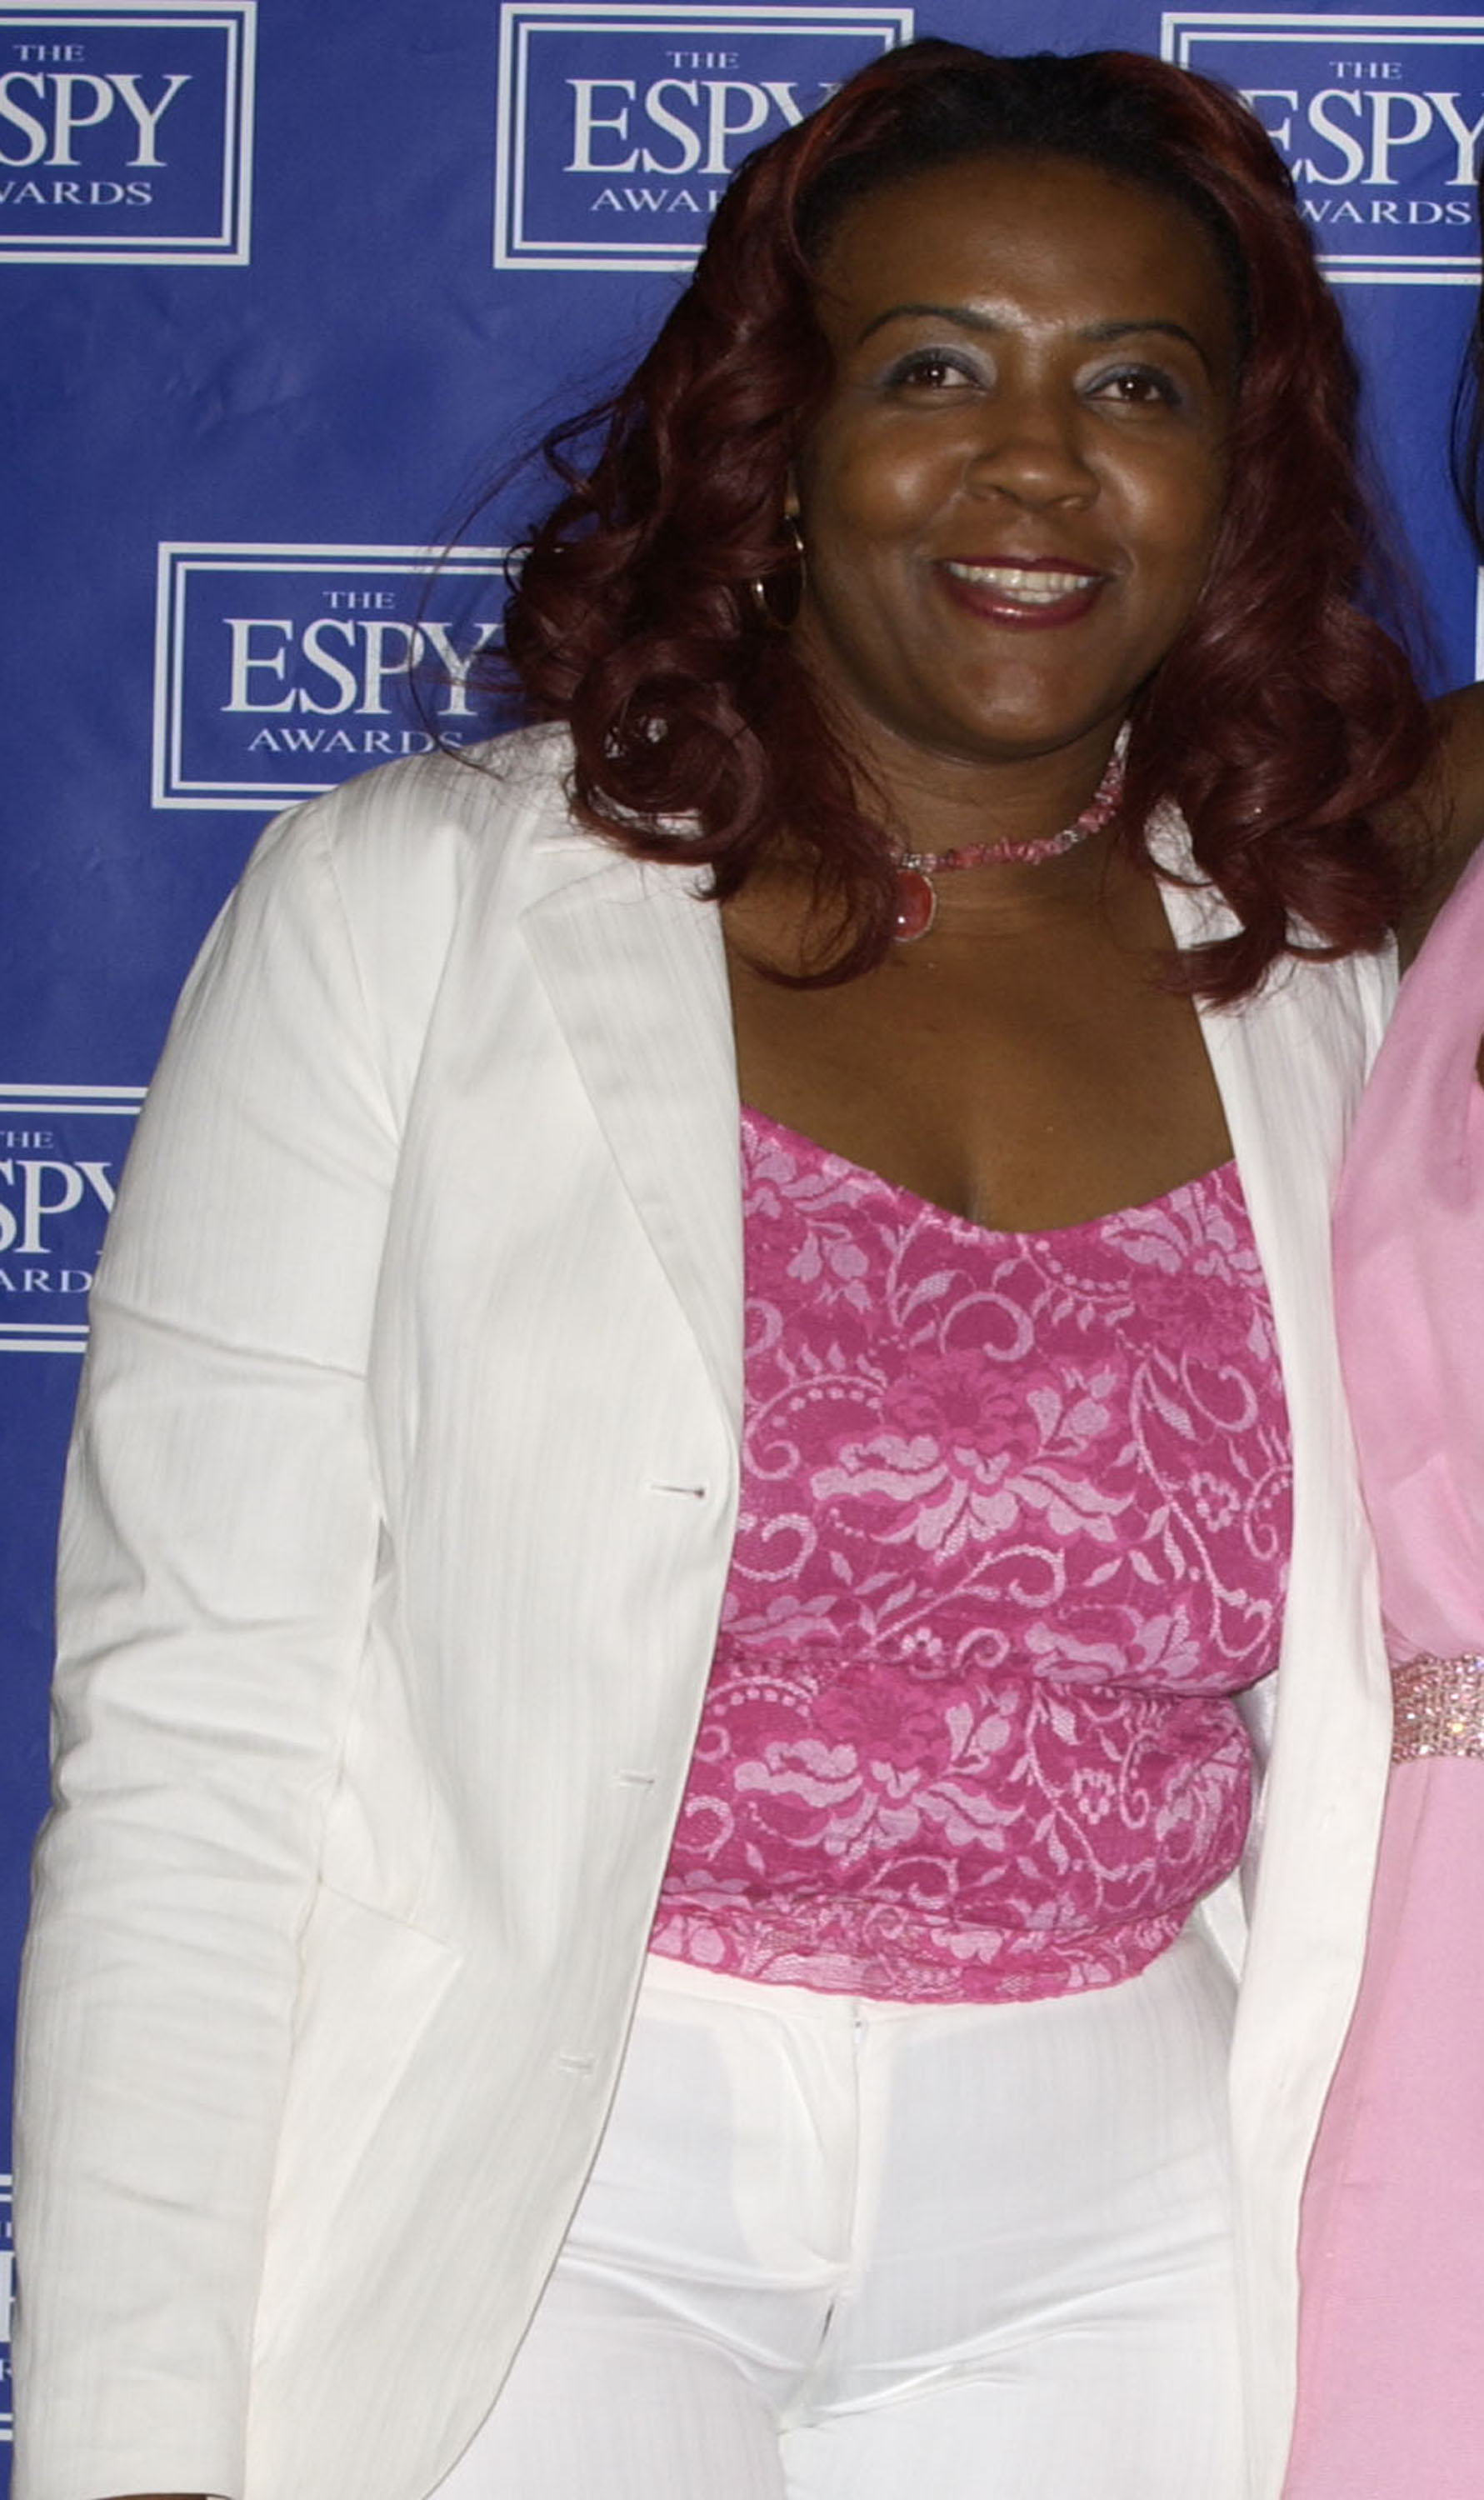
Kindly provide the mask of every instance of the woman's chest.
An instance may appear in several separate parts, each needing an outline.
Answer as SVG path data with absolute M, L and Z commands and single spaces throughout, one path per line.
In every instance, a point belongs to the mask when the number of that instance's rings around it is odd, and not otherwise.
M 746 1397 L 742 1508 L 724 1622 L 737 1639 L 897 1661 L 928 1679 L 966 1669 L 1188 1692 L 1236 1690 L 1273 1664 L 1289 1548 L 1291 1478 L 1287 1419 L 1270 1310 L 1238 1180 L 1230 1165 L 1143 1206 L 1041 1234 L 991 1232 L 950 1215 L 749 1110 L 743 1113 Z
M 1062 929 L 952 927 L 910 946 L 897 946 L 875 970 L 840 986 L 803 989 L 776 982 L 734 946 L 729 965 L 742 1098 L 854 1161 L 979 1224 L 1024 1229 L 1073 1224 L 1157 1196 L 1228 1159 L 1233 1149 L 1195 1007 L 1161 985 L 1155 931 L 1141 925 L 1128 932 L 1094 917 Z

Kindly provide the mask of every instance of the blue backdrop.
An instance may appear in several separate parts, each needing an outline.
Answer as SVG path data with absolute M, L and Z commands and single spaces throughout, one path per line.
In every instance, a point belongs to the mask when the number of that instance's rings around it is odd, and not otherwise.
M 118 1167 L 180 978 L 265 817 L 291 799 L 427 742 L 426 706 L 448 737 L 474 730 L 466 674 L 500 612 L 498 547 L 531 516 L 533 486 L 510 489 L 430 588 L 427 554 L 514 450 L 621 370 L 672 300 L 728 171 L 866 59 L 915 31 L 1013 50 L 1114 45 L 1164 53 L 1244 90 L 1292 165 L 1365 368 L 1375 445 L 1430 611 L 1438 683 L 1475 674 L 1477 577 L 1445 488 L 1446 416 L 1479 272 L 1472 194 L 1484 121 L 1484 17 L 1161 9 L 1147 0 L 934 0 L 926 7 L 630 6 L 605 0 L 44 0 L 0 10 L 0 291 L 8 348 L 4 371 L 4 980 L 0 987 L 0 1417 L 5 1476 L 0 2002 L 19 1949 L 29 1840 L 44 1804 L 50 1564 L 56 1491 L 93 1266 Z

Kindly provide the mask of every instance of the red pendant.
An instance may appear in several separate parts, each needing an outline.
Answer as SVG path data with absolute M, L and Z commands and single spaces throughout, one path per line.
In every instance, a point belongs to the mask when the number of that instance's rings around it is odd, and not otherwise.
M 896 877 L 897 899 L 895 937 L 899 942 L 911 942 L 926 935 L 933 925 L 937 907 L 937 894 L 931 879 L 919 870 L 905 869 L 899 871 Z

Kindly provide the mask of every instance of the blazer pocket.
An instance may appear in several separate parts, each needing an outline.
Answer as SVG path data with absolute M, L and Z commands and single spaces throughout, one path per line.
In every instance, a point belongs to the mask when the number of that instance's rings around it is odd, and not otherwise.
M 261 2363 L 310 2311 L 333 2312 L 353 2288 L 379 2243 L 379 2215 L 414 2186 L 387 2175 L 379 2145 L 388 2115 L 415 2066 L 417 2049 L 462 1965 L 457 1951 L 382 1911 L 321 1885 L 305 1932 L 294 2036 L 269 2215 L 254 2347 Z M 436 2122 L 436 2097 L 430 2099 L 426 2122 Z

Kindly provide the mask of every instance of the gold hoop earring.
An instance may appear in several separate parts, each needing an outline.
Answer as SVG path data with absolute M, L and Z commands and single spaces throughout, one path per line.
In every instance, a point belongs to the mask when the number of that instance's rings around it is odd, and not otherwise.
M 788 632 L 796 622 L 803 600 L 806 577 L 806 551 L 800 525 L 794 513 L 782 515 L 782 528 L 789 542 L 794 568 L 791 577 L 780 573 L 751 577 L 746 585 L 750 604 L 756 616 L 772 631 Z M 781 586 L 785 595 L 780 607 L 773 593 Z

